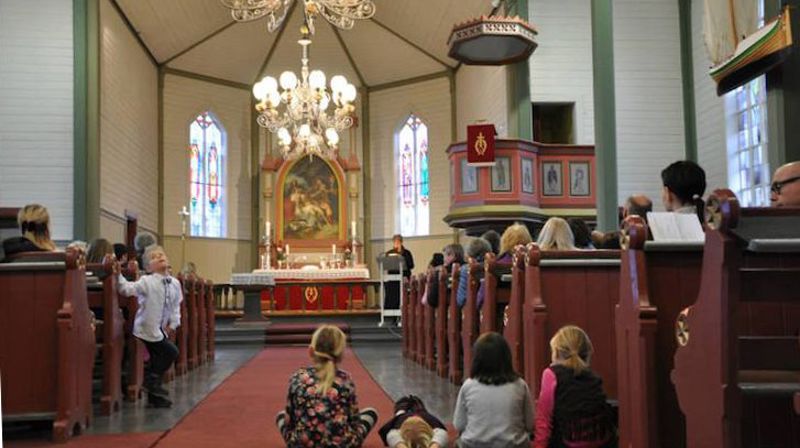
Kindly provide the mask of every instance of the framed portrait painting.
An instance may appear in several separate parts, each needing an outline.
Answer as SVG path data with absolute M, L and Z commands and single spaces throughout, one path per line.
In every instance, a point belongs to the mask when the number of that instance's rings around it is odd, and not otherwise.
M 562 173 L 562 162 L 542 162 L 542 192 L 543 196 L 563 196 Z
M 491 191 L 496 192 L 507 192 L 511 191 L 511 175 L 510 171 L 511 159 L 508 157 L 496 157 L 495 165 L 491 169 Z
M 570 193 L 569 191 L 570 196 L 583 197 L 591 196 L 590 177 L 590 162 L 569 162 L 570 180 Z
M 466 157 L 461 159 L 460 170 L 461 176 L 461 193 L 465 194 L 478 193 L 478 184 L 477 167 L 469 165 Z
M 534 193 L 534 188 L 533 159 L 523 157 L 519 160 L 521 160 L 521 189 L 523 193 Z

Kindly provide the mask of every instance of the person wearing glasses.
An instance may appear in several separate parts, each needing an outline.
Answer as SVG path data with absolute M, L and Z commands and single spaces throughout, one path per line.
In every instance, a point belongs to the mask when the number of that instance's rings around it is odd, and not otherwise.
M 772 207 L 800 207 L 800 160 L 783 165 L 775 171 L 771 185 L 771 194 L 770 198 Z

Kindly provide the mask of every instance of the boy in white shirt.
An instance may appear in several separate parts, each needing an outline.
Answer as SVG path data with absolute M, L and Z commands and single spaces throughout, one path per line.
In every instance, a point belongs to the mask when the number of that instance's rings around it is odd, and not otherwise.
M 178 357 L 178 348 L 171 342 L 170 338 L 180 324 L 180 304 L 182 300 L 182 289 L 178 280 L 169 275 L 167 257 L 162 247 L 153 244 L 146 249 L 143 258 L 148 273 L 135 282 L 128 282 L 120 274 L 118 285 L 118 293 L 128 296 L 137 296 L 138 306 L 132 333 L 145 344 L 150 356 L 150 360 L 145 372 L 143 387 L 148 393 L 148 404 L 154 407 L 170 407 L 172 403 L 168 397 L 168 393 L 162 386 L 163 375 Z

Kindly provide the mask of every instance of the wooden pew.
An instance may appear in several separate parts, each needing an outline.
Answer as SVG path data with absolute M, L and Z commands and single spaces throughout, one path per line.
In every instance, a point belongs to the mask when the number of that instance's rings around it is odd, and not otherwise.
M 425 354 L 425 343 L 426 339 L 425 334 L 425 309 L 430 307 L 422 303 L 422 298 L 426 289 L 427 283 L 427 275 L 424 273 L 419 273 L 413 280 L 417 285 L 417 294 L 415 302 L 415 324 L 416 355 L 414 359 L 418 364 L 424 364 Z
M 524 366 L 525 378 L 534 396 L 538 396 L 542 371 L 552 363 L 549 342 L 558 329 L 566 325 L 576 325 L 585 330 L 591 339 L 594 347 L 594 354 L 591 360 L 591 367 L 603 380 L 604 389 L 609 399 L 615 399 L 617 395 L 616 343 L 614 337 L 614 310 L 619 297 L 619 251 L 594 250 L 590 251 L 542 251 L 534 244 L 528 248 L 525 284 L 525 299 L 523 320 L 524 346 Z
M 436 309 L 428 304 L 422 304 L 423 318 L 422 322 L 423 352 L 423 357 L 420 363 L 429 370 L 435 370 L 435 317 Z M 435 269 L 429 271 L 425 279 L 425 289 L 430 295 L 430 290 L 434 287 L 433 282 L 434 276 L 440 276 L 440 269 Z
M 145 347 L 142 341 L 133 336 L 133 328 L 136 314 L 138 310 L 138 299 L 134 296 L 119 296 L 118 298 L 120 307 L 123 311 L 123 315 L 127 316 L 124 323 L 125 345 L 125 354 L 127 359 L 126 366 L 125 399 L 129 401 L 137 401 L 142 398 L 143 394 L 142 385 L 144 377 L 144 361 Z M 123 269 L 122 273 L 125 278 L 130 281 L 135 281 L 139 276 L 139 272 L 137 268 Z
M 418 300 L 419 296 L 418 291 L 418 285 L 415 277 L 409 277 L 408 283 L 409 287 L 409 294 L 406 296 L 408 301 L 408 320 L 402 324 L 404 324 L 404 333 L 407 333 L 409 337 L 409 347 L 408 358 L 413 361 L 416 361 L 417 353 L 418 323 L 417 314 Z
M 511 282 L 507 276 L 511 271 L 512 264 L 507 262 L 498 262 L 494 254 L 488 253 L 484 261 L 485 271 L 484 275 L 485 291 L 484 300 L 481 307 L 479 317 L 479 326 L 481 334 L 488 332 L 502 332 L 504 325 L 503 311 L 509 303 Z M 505 274 L 506 278 L 502 278 Z
M 648 231 L 645 222 L 637 216 L 627 218 L 623 226 L 623 249 L 621 254 L 620 297 L 615 313 L 617 357 L 620 446 L 675 447 L 685 447 L 685 420 L 678 407 L 676 394 L 669 377 L 677 344 L 675 337 L 675 322 L 681 311 L 695 301 L 699 288 L 703 249 L 702 243 L 660 243 L 647 240 Z
M 214 285 L 212 280 L 206 280 L 205 298 L 206 316 L 207 340 L 207 351 L 206 360 L 209 362 L 214 362 L 215 358 L 215 323 L 216 301 L 214 293 Z
M 468 274 L 467 297 L 464 305 L 462 309 L 461 334 L 463 376 L 468 377 L 471 369 L 473 354 L 473 346 L 478 336 L 478 327 L 477 292 L 485 271 L 484 263 L 479 263 L 472 261 L 465 267 L 469 269 Z
M 706 233 L 700 289 L 694 304 L 680 314 L 676 322 L 677 347 L 671 376 L 682 412 L 686 417 L 686 443 L 690 448 L 710 446 L 725 448 L 759 446 L 782 447 L 796 446 L 800 438 L 800 418 L 793 411 L 793 396 L 800 391 L 800 344 L 797 339 L 800 328 L 800 291 L 797 280 L 800 275 L 800 209 L 741 209 L 733 193 L 728 190 L 715 190 L 708 202 L 710 229 Z
M 171 340 L 175 343 L 179 351 L 178 356 L 175 362 L 165 374 L 164 379 L 165 383 L 172 381 L 177 376 L 182 376 L 188 373 L 190 356 L 194 356 L 196 361 L 197 352 L 196 337 L 189 337 L 196 335 L 196 330 L 192 330 L 192 325 L 196 325 L 197 319 L 191 314 L 197 310 L 194 301 L 196 298 L 196 289 L 194 276 L 186 278 L 179 274 L 178 279 L 181 283 L 183 298 L 180 304 L 181 325 L 176 330 L 174 336 Z M 191 306 L 188 302 L 192 302 Z
M 525 297 L 525 274 L 526 256 L 529 249 L 525 246 L 520 245 L 514 249 L 511 267 L 511 289 L 509 295 L 508 304 L 504 310 L 504 320 L 503 335 L 510 347 L 512 359 L 512 365 L 515 371 L 521 374 L 524 374 L 523 349 L 523 309 Z
M 435 343 L 436 357 L 435 362 L 437 374 L 443 378 L 447 378 L 447 364 L 448 346 L 447 341 L 448 302 L 455 297 L 452 293 L 452 287 L 451 278 L 446 270 L 442 269 L 440 273 L 440 277 L 438 285 L 439 291 L 439 299 L 436 310 L 434 330 L 435 336 Z
M 122 360 L 125 347 L 124 320 L 119 304 L 117 289 L 117 281 L 120 270 L 119 265 L 112 256 L 107 255 L 102 264 L 87 264 L 87 270 L 96 274 L 104 274 L 104 278 L 99 285 L 89 285 L 87 295 L 90 308 L 102 310 L 102 325 L 97 332 L 97 339 L 101 344 L 101 351 L 103 372 L 101 397 L 100 401 L 102 414 L 107 415 L 120 410 L 122 395 Z
M 196 277 L 196 296 L 195 303 L 197 311 L 197 333 L 196 331 L 197 357 L 195 367 L 204 364 L 207 359 L 207 342 L 208 335 L 207 320 L 206 293 L 206 283 L 202 278 Z
M 448 367 L 447 376 L 450 381 L 455 384 L 460 384 L 462 379 L 462 364 L 461 323 L 462 315 L 461 310 L 457 303 L 457 291 L 459 287 L 460 279 L 460 270 L 469 268 L 466 264 L 461 265 L 454 263 L 452 270 L 453 279 L 448 306 L 447 318 L 448 352 Z
M 74 434 L 82 432 L 90 423 L 92 415 L 92 374 L 95 350 L 95 339 L 90 320 L 85 273 L 85 258 L 77 250 L 65 252 L 45 253 L 41 252 L 20 254 L 14 258 L 17 262 L 0 264 L 0 368 L 2 372 L 3 416 L 5 421 L 53 419 L 52 431 L 54 442 L 64 442 Z
M 411 304 L 410 291 L 401 304 L 401 320 L 403 328 L 402 334 L 403 356 L 408 359 L 412 359 L 412 340 L 413 318 L 411 310 Z

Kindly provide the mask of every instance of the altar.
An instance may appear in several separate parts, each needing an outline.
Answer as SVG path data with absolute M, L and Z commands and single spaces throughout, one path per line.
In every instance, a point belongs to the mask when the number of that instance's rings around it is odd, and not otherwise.
M 274 279 L 274 287 L 261 290 L 261 309 L 267 313 L 282 312 L 342 312 L 366 309 L 367 289 L 371 286 L 377 288 L 380 282 L 370 279 L 369 269 L 362 268 L 317 269 L 300 268 L 302 269 L 266 269 L 254 271 L 255 273 L 268 276 Z

